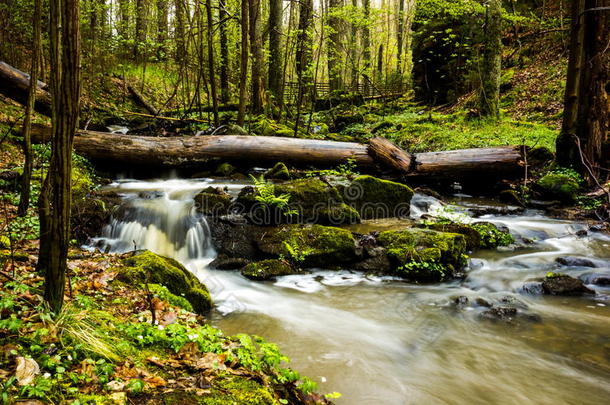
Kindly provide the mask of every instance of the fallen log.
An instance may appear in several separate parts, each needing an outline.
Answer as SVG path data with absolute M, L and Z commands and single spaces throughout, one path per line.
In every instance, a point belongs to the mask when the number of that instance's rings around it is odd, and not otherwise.
M 276 137 L 238 135 L 167 137 L 155 137 L 124 135 L 101 132 L 78 130 L 74 139 L 74 147 L 76 152 L 94 161 L 130 168 L 155 166 L 176 168 L 201 166 L 215 159 L 240 163 L 264 164 L 280 161 L 300 166 L 331 167 L 345 163 L 349 159 L 353 159 L 358 166 L 367 170 L 377 170 L 379 162 L 387 167 L 387 162 L 376 160 L 369 152 L 368 146 L 360 143 Z M 408 170 L 401 170 L 401 174 L 410 178 L 454 179 L 459 180 L 509 177 L 521 174 L 523 162 L 522 147 L 516 146 L 473 149 L 413 154 L 413 162 Z M 49 140 L 49 128 L 38 126 L 33 129 L 32 137 L 34 142 Z
M 369 154 L 382 164 L 393 170 L 409 174 L 412 170 L 415 161 L 415 157 L 401 149 L 383 137 L 375 137 L 370 139 L 368 149 Z
M 128 90 L 136 102 L 146 109 L 148 112 L 154 116 L 156 116 L 160 114 L 159 110 L 154 107 L 132 84 L 128 82 L 123 78 L 119 76 L 119 79 L 123 80 L 126 85 Z
M 30 77 L 25 73 L 9 65 L 4 62 L 0 62 L 0 93 L 24 105 L 27 103 L 28 93 L 30 82 Z M 47 85 L 39 81 L 38 84 L 36 99 L 34 107 L 35 111 L 48 116 L 52 115 L 50 94 L 46 91 Z

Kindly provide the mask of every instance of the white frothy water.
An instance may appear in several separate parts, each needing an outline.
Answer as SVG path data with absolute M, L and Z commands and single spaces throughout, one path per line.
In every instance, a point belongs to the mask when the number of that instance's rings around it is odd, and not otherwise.
M 478 252 L 471 261 L 466 280 L 434 285 L 413 285 L 388 277 L 373 277 L 347 269 L 339 271 L 320 271 L 282 277 L 273 282 L 253 282 L 242 277 L 239 272 L 208 269 L 215 255 L 210 242 L 210 231 L 204 218 L 193 209 L 193 197 L 208 185 L 227 186 L 233 195 L 245 184 L 218 184 L 208 179 L 145 182 L 125 180 L 112 185 L 125 197 L 126 215 L 108 226 L 96 242 L 116 253 L 133 250 L 134 240 L 138 249 L 148 249 L 180 260 L 209 287 L 216 306 L 212 320 L 228 333 L 246 332 L 260 335 L 278 344 L 293 360 L 294 367 L 318 382 L 322 392 L 339 391 L 344 395 L 337 404 L 476 403 L 602 403 L 610 394 L 610 361 L 604 358 L 604 342 L 610 334 L 608 307 L 595 305 L 604 302 L 603 289 L 597 301 L 574 299 L 567 301 L 519 295 L 518 291 L 524 282 L 558 268 L 554 259 L 564 255 L 610 259 L 610 239 L 598 234 L 581 237 L 576 234 L 586 225 L 546 218 L 536 212 L 515 216 L 485 216 L 471 221 L 487 221 L 508 227 L 520 243 L 516 246 L 496 251 Z M 473 301 L 480 297 L 493 301 L 506 296 L 515 298 L 544 318 L 545 322 L 524 328 L 509 329 L 476 320 L 474 310 L 457 313 L 451 311 L 453 299 L 459 294 Z M 425 214 L 465 218 L 461 207 L 448 208 L 432 197 L 416 194 L 412 202 L 411 215 L 415 220 Z M 587 269 L 569 268 L 561 271 L 577 276 Z

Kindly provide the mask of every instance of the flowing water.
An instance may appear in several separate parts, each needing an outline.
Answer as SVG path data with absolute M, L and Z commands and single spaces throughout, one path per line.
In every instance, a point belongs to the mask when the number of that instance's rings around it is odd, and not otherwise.
M 602 404 L 610 401 L 610 288 L 594 287 L 598 294 L 591 298 L 531 296 L 519 292 L 527 281 L 558 269 L 555 258 L 567 255 L 594 259 L 600 268 L 565 267 L 560 270 L 576 277 L 586 273 L 610 271 L 610 238 L 598 232 L 579 237 L 576 232 L 587 228 L 586 224 L 550 219 L 535 211 L 512 216 L 485 216 L 480 219 L 508 227 L 518 241 L 514 247 L 473 254 L 464 280 L 432 285 L 412 285 L 387 277 L 370 277 L 352 271 L 314 271 L 310 274 L 283 277 L 274 282 L 252 282 L 242 277 L 239 272 L 210 270 L 207 266 L 214 256 L 205 219 L 193 212 L 193 196 L 208 185 L 226 186 L 235 194 L 244 184 L 200 180 L 122 181 L 110 185 L 125 197 L 126 217 L 109 225 L 94 242 L 115 252 L 144 248 L 179 259 L 208 286 L 217 305 L 211 321 L 229 334 L 244 332 L 259 335 L 277 344 L 292 360 L 293 367 L 317 381 L 322 392 L 337 391 L 343 393 L 337 404 Z M 474 304 L 480 298 L 493 303 L 511 303 L 542 320 L 522 319 L 511 323 L 483 321 L 478 315 L 487 308 Z M 465 216 L 463 207 L 481 205 L 479 201 L 457 197 L 455 209 L 446 210 L 432 197 L 416 195 L 412 203 L 412 217 L 424 214 Z M 405 222 L 398 220 L 368 221 L 353 228 L 359 232 L 402 227 Z M 469 303 L 459 310 L 453 303 L 457 296 L 469 297 Z

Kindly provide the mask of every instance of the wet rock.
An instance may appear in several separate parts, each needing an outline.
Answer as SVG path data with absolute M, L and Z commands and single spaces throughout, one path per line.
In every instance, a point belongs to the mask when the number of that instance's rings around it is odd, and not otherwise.
M 265 178 L 271 179 L 286 180 L 290 180 L 290 174 L 288 169 L 286 165 L 282 162 L 278 162 L 274 167 L 269 170 L 265 173 Z
M 557 295 L 578 296 L 586 294 L 595 294 L 595 291 L 588 288 L 584 285 L 583 281 L 580 280 L 567 275 L 555 273 L 549 273 L 542 282 L 543 293 L 547 295 Z
M 495 321 L 512 321 L 516 317 L 518 312 L 517 308 L 511 307 L 492 307 L 484 311 L 479 314 L 479 318 L 484 320 Z
M 574 177 L 564 173 L 556 172 L 550 172 L 538 180 L 535 184 L 536 187 L 545 198 L 555 199 L 565 203 L 571 203 L 575 201 L 580 187 L 579 183 Z
M 589 231 L 594 232 L 604 232 L 608 230 L 608 228 L 607 224 L 603 223 L 598 223 L 600 224 L 596 224 L 589 227 Z
M 403 230 L 381 232 L 377 238 L 378 243 L 386 248 L 388 257 L 393 268 L 391 273 L 416 282 L 436 282 L 450 279 L 465 266 L 466 262 L 465 254 L 466 250 L 466 242 L 463 235 L 452 233 L 440 232 L 424 229 L 407 228 Z
M 210 228 L 212 236 L 212 242 L 219 255 L 224 255 L 227 257 L 255 259 L 259 253 L 256 242 L 262 232 L 262 229 L 249 223 L 243 216 L 237 215 L 227 215 L 213 218 L 210 224 Z
M 225 255 L 220 255 L 209 264 L 210 268 L 221 270 L 231 270 L 240 269 L 247 265 L 251 263 L 251 260 L 243 258 L 237 257 L 228 257 Z
M 138 193 L 138 198 L 143 199 L 155 199 L 162 198 L 165 194 L 161 191 L 142 191 Z
M 356 242 L 351 232 L 340 228 L 317 225 L 283 225 L 277 227 L 267 228 L 256 242 L 259 249 L 265 254 L 277 257 L 282 256 L 304 267 L 322 267 L 326 268 L 354 262 L 357 257 L 356 248 Z
M 120 216 L 122 200 L 116 192 L 100 190 L 90 194 L 88 198 L 80 199 L 76 201 L 72 204 L 70 222 L 72 236 L 80 244 L 86 243 L 90 237 L 99 234 L 101 229 L 110 222 L 111 217 L 116 216 Z
M 481 245 L 481 234 L 475 229 L 470 226 L 465 224 L 455 223 L 433 223 L 425 222 L 427 223 L 417 225 L 420 227 L 430 229 L 441 232 L 447 232 L 460 234 L 464 236 L 466 241 L 466 248 L 469 252 L 478 249 Z
M 514 243 L 514 238 L 509 232 L 508 228 L 496 226 L 496 225 L 489 222 L 477 222 L 469 225 L 481 235 L 481 242 L 480 247 L 486 249 L 496 248 L 502 246 L 507 246 Z
M 367 175 L 356 177 L 351 184 L 343 193 L 343 199 L 349 205 L 354 207 L 363 219 L 387 218 L 392 217 L 408 217 L 410 210 L 410 202 L 414 194 L 412 189 L 403 184 L 381 179 Z
M 580 275 L 579 278 L 585 284 L 591 284 L 601 286 L 610 286 L 610 270 L 609 272 L 597 273 L 589 273 Z
M 452 300 L 454 305 L 459 309 L 461 309 L 467 306 L 469 302 L 469 301 L 468 297 L 464 296 L 457 296 L 459 297 L 454 297 Z
M 492 307 L 492 304 L 488 301 L 485 299 L 481 297 L 478 297 L 475 301 L 475 303 L 479 306 L 490 308 Z
M 535 295 L 540 295 L 544 293 L 543 287 L 542 286 L 542 282 L 527 282 L 521 287 L 519 291 L 524 294 Z
M 499 200 L 502 202 L 509 204 L 513 204 L 518 206 L 525 207 L 525 202 L 516 190 L 504 190 L 499 193 Z
M 385 253 L 385 249 L 381 248 L 383 252 L 375 256 L 371 256 L 355 264 L 353 267 L 354 270 L 367 272 L 374 273 L 387 273 L 392 270 L 392 266 L 389 259 Z
M 279 276 L 288 275 L 297 273 L 296 269 L 290 265 L 290 263 L 284 260 L 270 259 L 248 264 L 241 269 L 241 274 L 247 278 L 258 281 L 269 280 Z
M 230 177 L 234 172 L 235 174 L 236 170 L 234 166 L 229 163 L 224 162 L 218 165 L 215 170 L 215 174 L 219 176 Z
M 560 264 L 564 266 L 573 267 L 589 267 L 593 268 L 598 267 L 592 260 L 585 258 L 573 256 L 561 256 L 563 257 L 558 257 L 555 261 Z
M 134 255 L 123 260 L 124 267 L 120 268 L 116 279 L 130 284 L 151 283 L 164 285 L 172 294 L 183 297 L 190 302 L 196 313 L 203 314 L 207 313 L 212 307 L 212 302 L 211 297 L 205 285 L 201 283 L 198 279 L 181 264 L 176 260 L 153 253 L 149 251 L 142 251 Z
M 549 209 L 556 206 L 561 205 L 561 202 L 556 200 L 552 200 L 548 201 L 532 199 L 533 200 L 529 200 L 528 205 L 529 206 L 533 208 L 544 209 Z
M 534 167 L 542 167 L 548 163 L 554 160 L 554 155 L 552 151 L 545 147 L 537 147 L 528 151 L 527 156 L 528 164 Z
M 216 187 L 207 187 L 194 197 L 196 210 L 201 213 L 208 216 L 227 215 L 231 203 L 231 197 L 227 192 L 220 188 Z

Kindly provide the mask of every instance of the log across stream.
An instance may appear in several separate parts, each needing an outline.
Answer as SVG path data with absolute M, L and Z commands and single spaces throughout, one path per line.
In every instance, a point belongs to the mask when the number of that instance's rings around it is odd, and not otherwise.
M 151 166 L 175 168 L 202 166 L 214 159 L 241 163 L 248 162 L 260 165 L 280 161 L 301 166 L 331 167 L 343 164 L 349 159 L 353 159 L 358 166 L 369 170 L 384 169 L 398 170 L 400 166 L 390 163 L 396 152 L 381 153 L 379 145 L 371 142 L 371 146 L 361 143 L 278 137 L 238 135 L 228 135 L 161 137 L 138 136 L 79 130 L 74 139 L 74 148 L 76 152 L 92 160 L 129 167 L 138 166 Z M 412 155 L 412 164 L 404 166 L 400 174 L 411 177 L 442 178 L 463 180 L 486 177 L 498 179 L 519 176 L 523 171 L 523 146 L 506 146 L 501 147 L 418 153 Z M 33 134 L 34 143 L 48 140 L 49 131 L 47 127 L 37 127 Z M 373 145 L 377 145 L 374 153 L 370 153 Z

